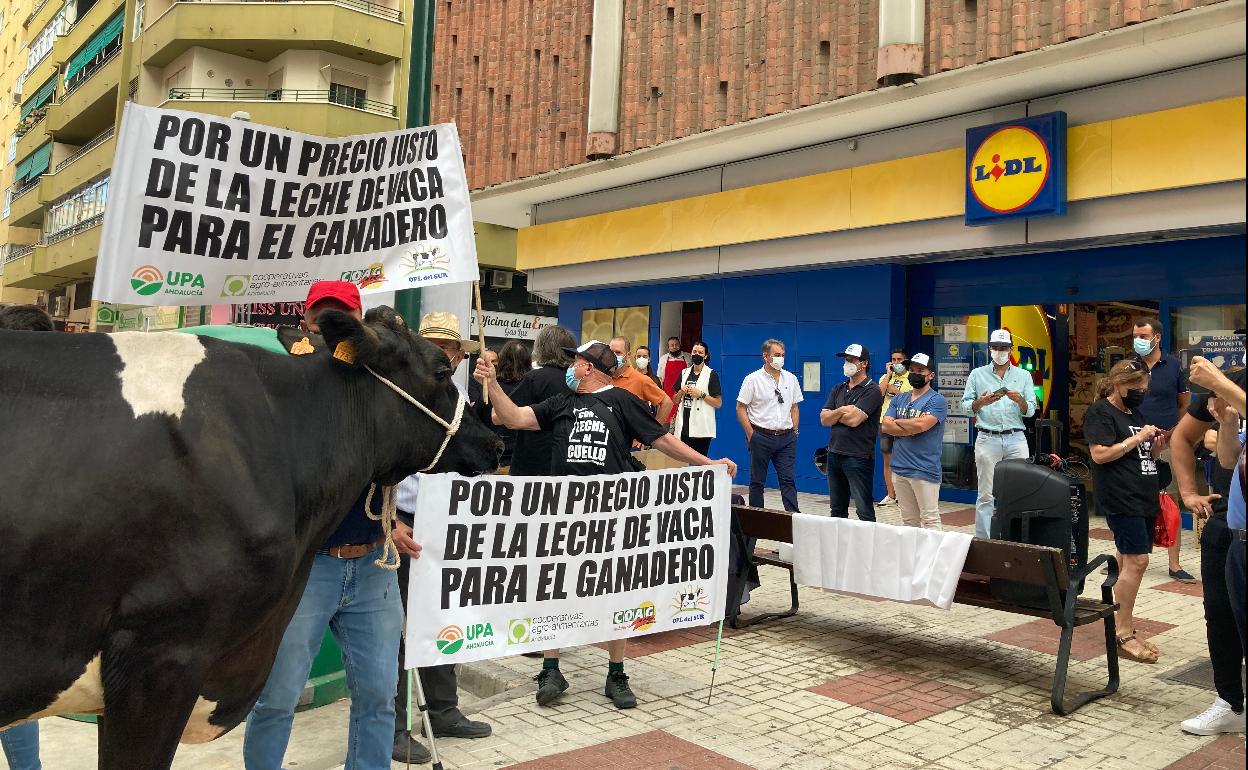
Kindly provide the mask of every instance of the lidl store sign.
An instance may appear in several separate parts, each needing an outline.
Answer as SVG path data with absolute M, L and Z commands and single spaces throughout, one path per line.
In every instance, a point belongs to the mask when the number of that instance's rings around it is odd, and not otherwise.
M 1060 111 L 1013 121 L 968 129 L 966 135 L 967 177 L 965 223 L 972 226 L 1007 219 L 1066 214 L 1066 114 Z

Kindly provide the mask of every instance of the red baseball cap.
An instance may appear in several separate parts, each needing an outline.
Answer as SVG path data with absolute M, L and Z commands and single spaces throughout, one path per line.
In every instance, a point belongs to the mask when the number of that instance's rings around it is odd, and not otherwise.
M 355 284 L 345 281 L 319 281 L 312 284 L 309 288 L 306 303 L 306 310 L 311 310 L 319 304 L 325 301 L 330 300 L 337 302 L 352 310 L 361 308 L 362 304 L 359 291 Z

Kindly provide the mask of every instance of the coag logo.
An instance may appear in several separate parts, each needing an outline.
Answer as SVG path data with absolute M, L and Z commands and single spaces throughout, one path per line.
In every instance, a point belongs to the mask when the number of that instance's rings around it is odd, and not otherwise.
M 656 606 L 651 602 L 647 601 L 634 608 L 615 611 L 612 617 L 612 624 L 620 629 L 629 628 L 634 631 L 642 631 L 650 629 L 655 623 L 657 615 Z
M 151 265 L 145 265 L 138 268 L 132 273 L 131 282 L 133 290 L 141 296 L 150 296 L 160 291 L 164 284 L 164 276 L 159 269 Z
M 456 625 L 450 625 L 442 628 L 436 639 L 436 644 L 438 651 L 445 655 L 453 655 L 461 649 L 464 643 L 464 634 L 462 629 Z
M 344 271 L 341 275 L 340 280 L 354 283 L 361 289 L 380 286 L 385 283 L 386 279 L 383 265 L 379 262 L 374 262 L 365 268 Z
M 530 618 L 521 618 L 509 620 L 507 644 L 525 644 L 530 641 L 531 627 L 531 622 Z
M 970 188 L 976 200 L 988 210 L 998 213 L 1008 213 L 1020 210 L 1032 202 L 1044 187 L 1050 176 L 1050 157 L 1047 145 L 1035 131 L 1021 126 L 1006 126 L 990 134 L 974 151 L 970 165 Z

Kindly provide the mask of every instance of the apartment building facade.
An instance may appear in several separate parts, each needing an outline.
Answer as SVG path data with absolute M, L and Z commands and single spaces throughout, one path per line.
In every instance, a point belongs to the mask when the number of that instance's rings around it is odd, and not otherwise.
M 6 136 L 9 163 L 4 167 L 6 223 L 14 243 L 4 255 L 4 287 L 38 291 L 55 318 L 69 328 L 133 328 L 141 316 L 146 329 L 183 325 L 191 313 L 208 320 L 208 308 L 164 308 L 153 311 L 93 307 L 91 287 L 115 148 L 115 131 L 126 101 L 226 116 L 242 112 L 253 122 L 321 135 L 336 136 L 400 129 L 404 124 L 411 17 L 400 0 L 322 0 L 318 2 L 182 0 L 36 0 L 24 21 L 25 50 L 21 76 L 5 95 L 19 109 L 12 133 Z
M 1140 314 L 1162 318 L 1166 349 L 1236 347 L 1244 323 L 1245 245 L 1244 0 L 790 0 L 535 0 L 529 3 L 440 0 L 435 32 L 433 119 L 460 124 L 476 219 L 518 229 L 517 261 L 532 289 L 558 299 L 560 322 L 585 338 L 624 333 L 655 346 L 670 336 L 707 340 L 727 394 L 758 366 L 760 341 L 781 338 L 805 392 L 799 442 L 798 487 L 816 493 L 825 486 L 811 458 L 828 434 L 818 424 L 818 409 L 841 378 L 837 353 L 854 341 L 874 351 L 873 377 L 894 347 L 934 356 L 942 392 L 954 407 L 943 428 L 945 498 L 974 500 L 974 422 L 958 405 L 967 371 L 987 360 L 987 332 L 1002 325 L 1015 329 L 1017 363 L 1031 372 L 1043 411 L 1064 433 L 1063 449 L 1082 452 L 1082 416 L 1099 373 L 1130 350 L 1130 320 Z M 714 452 L 743 462 L 748 452 L 730 404 L 720 411 Z M 1041 210 L 1039 200 L 1060 188 L 1060 203 Z M 1218 360 L 1242 362 L 1243 348 Z

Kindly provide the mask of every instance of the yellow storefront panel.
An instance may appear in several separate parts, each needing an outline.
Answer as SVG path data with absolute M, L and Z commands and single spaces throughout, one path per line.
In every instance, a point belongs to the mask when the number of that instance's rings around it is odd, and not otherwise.
M 1082 200 L 1110 196 L 1111 192 L 1111 129 L 1109 121 L 1068 128 L 1067 136 L 1067 201 Z
M 1233 98 L 1112 120 L 1112 196 L 1243 179 L 1245 175 L 1245 97 Z
M 963 213 L 965 197 L 963 175 L 965 152 L 961 148 L 861 166 L 852 169 L 852 211 L 853 227 L 857 228 L 959 215 Z

